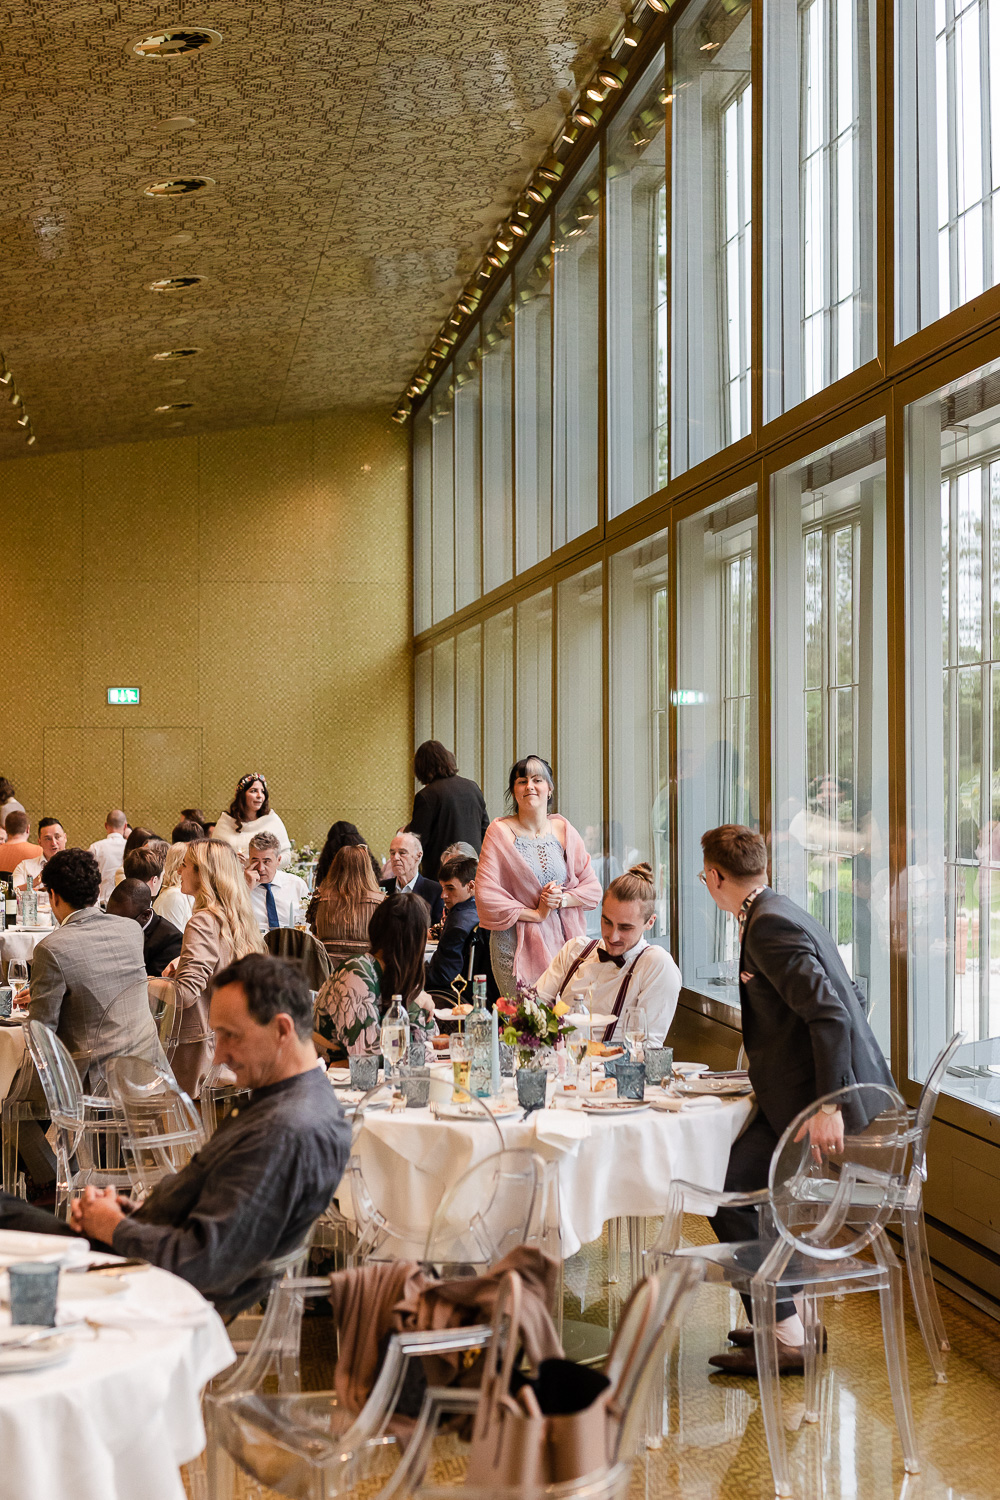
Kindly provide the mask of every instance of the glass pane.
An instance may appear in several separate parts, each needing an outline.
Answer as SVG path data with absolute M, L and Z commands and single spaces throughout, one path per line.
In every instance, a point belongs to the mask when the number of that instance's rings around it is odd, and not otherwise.
M 555 331 L 554 354 L 552 546 L 554 550 L 597 525 L 598 512 L 600 293 L 600 184 L 599 157 L 596 149 L 578 178 L 560 199 L 555 214 Z
M 414 660 L 414 749 L 433 736 L 432 675 L 432 654 L 429 649 L 416 653 Z
M 765 421 L 777 416 L 875 357 L 875 89 L 875 0 L 800 0 L 797 5 L 765 6 L 765 245 Z
M 455 649 L 454 638 L 437 643 L 433 649 L 433 737 L 449 748 L 453 748 L 455 729 Z
M 449 365 L 431 393 L 433 542 L 433 611 L 435 624 L 445 619 L 455 610 L 454 501 L 454 470 L 453 433 L 454 425 L 452 372 Z
M 504 799 L 510 768 L 513 763 L 513 621 L 511 608 L 486 619 L 483 626 L 483 779 L 482 784 L 487 807 L 491 817 L 501 816 L 505 809 Z
M 868 1000 L 870 1022 L 886 1054 L 890 1045 L 888 890 L 888 739 L 884 706 L 888 698 L 886 596 L 885 429 L 880 423 L 853 434 L 775 475 L 772 482 L 773 632 L 783 648 L 775 655 L 773 674 L 773 782 L 772 885 L 804 908 L 833 935 L 847 971 Z
M 759 828 L 758 781 L 756 579 L 757 573 L 757 489 L 750 488 L 683 522 L 678 526 L 678 679 L 676 691 L 678 762 L 678 890 L 680 909 L 680 967 L 688 988 L 738 1007 L 738 936 L 735 920 L 719 911 L 697 877 L 703 866 L 700 839 L 704 831 L 730 821 Z
M 897 43 L 896 95 L 897 135 L 896 315 L 898 338 L 907 337 L 1000 282 L 1000 9 L 994 0 L 897 0 L 895 24 Z
M 547 219 L 537 232 L 518 263 L 515 280 L 515 370 L 517 570 L 522 572 L 550 554 L 552 549 L 552 300 L 551 289 L 552 257 L 550 224 Z
M 460 774 L 479 782 L 481 773 L 481 746 L 480 725 L 482 690 L 482 627 L 477 625 L 460 632 L 456 638 L 456 716 L 454 750 Z
M 455 609 L 461 609 L 479 597 L 481 592 L 481 559 L 482 555 L 480 389 L 478 331 L 474 331 L 456 353 L 454 410 L 455 436 Z
M 668 533 L 664 531 L 612 557 L 610 564 L 610 651 L 613 664 L 609 685 L 611 701 L 611 807 L 607 841 L 608 873 L 612 876 L 642 860 L 655 870 L 657 924 L 647 938 L 661 946 L 669 946 L 669 897 L 670 875 L 669 840 L 669 680 Z
M 674 474 L 687 470 L 750 432 L 751 307 L 752 103 L 750 73 L 751 7 L 728 0 L 698 0 L 681 12 L 674 30 L 674 62 L 666 96 L 672 107 L 672 408 L 671 469 Z
M 552 590 L 545 591 L 517 604 L 517 719 L 515 745 L 516 760 L 534 753 L 552 763 Z
M 513 572 L 512 362 L 511 335 L 513 320 L 511 284 L 508 279 L 486 306 L 482 315 L 481 360 L 482 397 L 483 591 L 488 592 L 509 580 Z
M 660 50 L 610 128 L 608 136 L 606 183 L 610 514 L 618 514 L 666 485 L 668 477 L 667 341 L 667 235 L 664 113 L 664 54 Z
M 1000 634 L 996 627 L 1000 596 L 997 556 L 1000 485 L 1000 372 L 990 365 L 907 408 L 908 583 L 907 646 L 909 845 L 908 904 L 911 1078 L 923 1080 L 935 1055 L 955 1030 L 963 1029 L 976 1044 L 1000 1037 Z M 1000 1093 L 990 1070 L 996 1049 L 984 1048 L 982 1066 L 947 1075 L 946 1090 L 1000 1113 Z
M 430 627 L 433 622 L 432 601 L 432 481 L 430 402 L 426 400 L 414 418 L 412 461 L 414 575 L 414 633 L 418 634 Z
M 603 787 L 602 622 L 602 567 L 598 565 L 559 583 L 557 601 L 557 707 L 558 745 L 555 772 L 559 809 L 582 834 L 597 875 L 604 885 L 621 871 L 620 861 L 614 864 L 610 846 L 610 830 L 602 823 Z M 600 931 L 600 911 L 587 913 L 588 930 L 596 937 Z

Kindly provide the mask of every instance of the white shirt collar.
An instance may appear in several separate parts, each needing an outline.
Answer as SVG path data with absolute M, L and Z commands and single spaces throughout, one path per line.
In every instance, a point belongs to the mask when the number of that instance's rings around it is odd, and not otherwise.
M 400 887 L 397 880 L 397 892 L 413 891 L 419 874 L 419 868 L 414 874 L 411 880 L 405 885 Z
M 644 948 L 648 945 L 646 938 L 643 934 L 637 943 L 631 948 L 625 951 L 622 956 L 626 965 L 639 955 Z M 598 947 L 606 952 L 606 946 L 603 938 L 600 938 Z M 592 957 L 596 958 L 596 954 Z

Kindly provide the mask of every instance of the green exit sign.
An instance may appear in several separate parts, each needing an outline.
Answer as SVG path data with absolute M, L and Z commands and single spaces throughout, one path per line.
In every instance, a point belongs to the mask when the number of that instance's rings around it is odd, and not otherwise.
M 136 687 L 108 687 L 107 692 L 107 701 L 109 705 L 138 705 L 140 701 L 140 689 Z

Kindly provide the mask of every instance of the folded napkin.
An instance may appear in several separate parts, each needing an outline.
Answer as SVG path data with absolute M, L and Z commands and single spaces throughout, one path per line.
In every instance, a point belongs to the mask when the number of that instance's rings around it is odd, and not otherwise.
M 22 1231 L 0 1230 L 0 1269 L 22 1261 L 37 1261 L 41 1263 L 55 1263 L 67 1266 L 85 1263 L 91 1255 L 89 1242 L 85 1239 Z
M 591 1120 L 583 1111 L 568 1109 L 546 1109 L 535 1111 L 532 1117 L 537 1140 L 567 1153 L 591 1135 Z

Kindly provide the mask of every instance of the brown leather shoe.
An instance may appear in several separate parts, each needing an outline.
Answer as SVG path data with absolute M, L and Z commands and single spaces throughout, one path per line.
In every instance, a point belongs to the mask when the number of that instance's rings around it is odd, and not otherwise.
M 742 1348 L 752 1348 L 754 1339 L 753 1330 L 749 1325 L 729 1330 L 728 1338 L 731 1343 Z M 827 1332 L 824 1326 L 822 1330 L 822 1347 L 824 1354 L 828 1348 Z
M 754 1349 L 750 1347 L 743 1347 L 711 1357 L 708 1363 L 719 1371 L 731 1375 L 757 1378 L 757 1369 Z M 804 1371 L 804 1349 L 778 1345 L 778 1375 L 802 1375 Z

